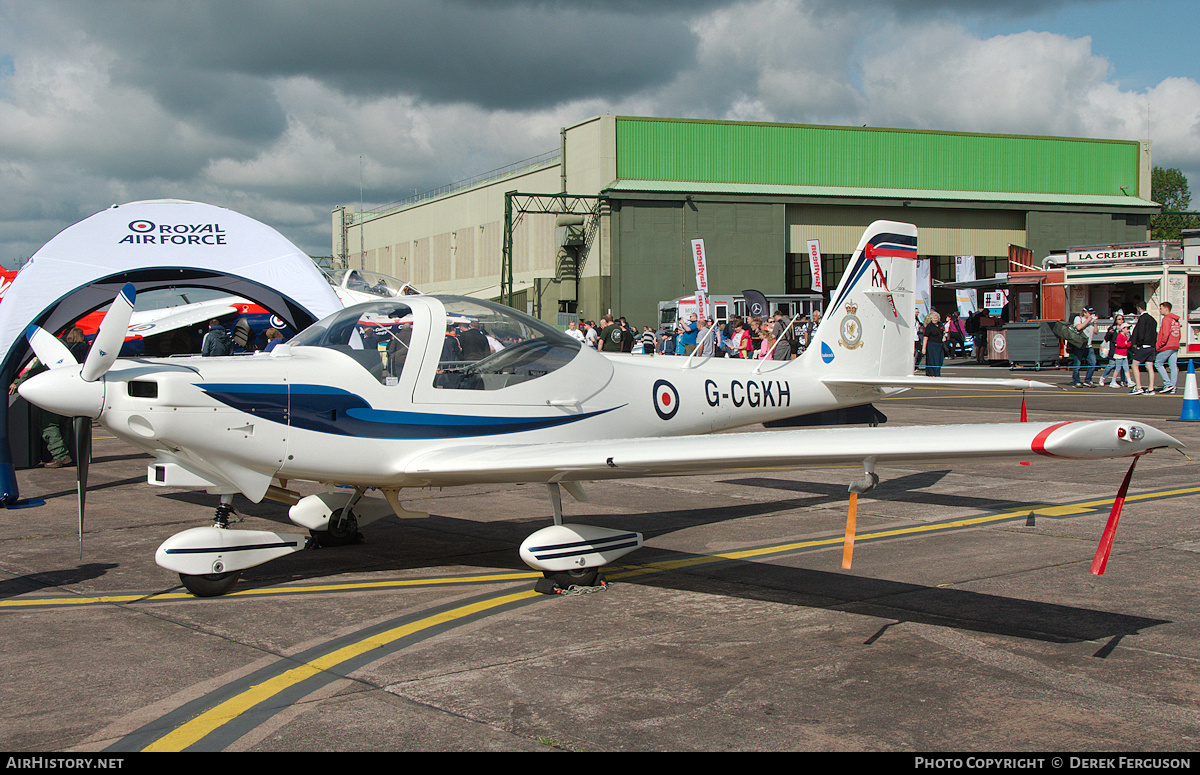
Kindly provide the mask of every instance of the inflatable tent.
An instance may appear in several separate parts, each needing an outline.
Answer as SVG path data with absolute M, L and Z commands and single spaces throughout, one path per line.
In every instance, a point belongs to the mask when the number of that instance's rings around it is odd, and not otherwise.
M 5 292 L 0 308 L 0 346 L 4 355 L 0 365 L 6 386 L 32 356 L 25 339 L 25 328 L 34 323 L 56 334 L 79 318 L 112 302 L 123 283 L 132 282 L 138 292 L 171 287 L 211 288 L 254 301 L 279 316 L 296 331 L 343 307 L 337 295 L 310 258 L 275 230 L 247 216 L 213 205 L 179 200 L 156 200 L 114 205 L 62 231 L 36 252 Z M 0 501 L 9 506 L 19 498 L 8 441 L 6 412 L 0 415 Z

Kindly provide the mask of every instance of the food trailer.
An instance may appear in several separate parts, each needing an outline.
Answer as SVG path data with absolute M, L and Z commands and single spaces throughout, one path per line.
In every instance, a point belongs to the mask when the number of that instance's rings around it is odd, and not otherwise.
M 1093 307 L 1101 319 L 1097 322 L 1094 343 L 1099 344 L 1115 313 L 1133 314 L 1137 300 L 1144 300 L 1149 313 L 1158 320 L 1160 302 L 1171 302 L 1172 310 L 1184 321 L 1180 357 L 1200 356 L 1200 230 L 1185 231 L 1183 242 L 1167 241 L 1074 247 L 1048 256 L 1037 265 L 1015 260 L 1011 254 L 1008 276 L 1009 306 L 1005 326 L 1010 363 L 1020 363 L 1013 348 L 1019 342 L 1026 352 L 1035 352 L 1037 358 L 1045 357 L 1046 331 L 1055 321 L 1068 320 L 1088 306 Z M 1043 363 L 1026 357 L 1036 365 Z

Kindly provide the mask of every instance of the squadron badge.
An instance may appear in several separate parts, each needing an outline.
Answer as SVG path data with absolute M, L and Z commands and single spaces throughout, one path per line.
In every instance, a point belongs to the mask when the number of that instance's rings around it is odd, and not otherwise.
M 861 322 L 856 315 L 857 307 L 853 302 L 846 305 L 846 314 L 842 319 L 840 325 L 840 337 L 837 343 L 847 349 L 853 350 L 862 346 L 862 329 Z

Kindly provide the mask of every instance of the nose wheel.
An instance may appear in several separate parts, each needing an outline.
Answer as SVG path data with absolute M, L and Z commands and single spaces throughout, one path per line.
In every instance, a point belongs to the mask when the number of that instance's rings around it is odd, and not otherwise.
M 335 510 L 330 516 L 328 522 L 328 529 L 323 531 L 309 530 L 313 538 L 321 547 L 328 547 L 345 546 L 361 542 L 362 536 L 358 529 L 358 521 L 349 506 Z

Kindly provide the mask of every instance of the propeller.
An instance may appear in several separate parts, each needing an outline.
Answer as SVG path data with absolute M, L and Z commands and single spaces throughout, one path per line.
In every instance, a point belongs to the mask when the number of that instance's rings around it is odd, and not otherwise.
M 88 472 L 92 451 L 92 433 L 91 424 L 92 418 L 84 416 L 73 417 L 73 426 L 76 454 L 77 493 L 78 511 L 79 557 L 83 558 L 83 530 Z
M 56 369 L 64 366 L 77 364 L 76 358 L 62 341 L 41 327 L 31 324 L 26 330 L 26 336 L 31 348 L 42 364 L 50 369 Z
M 112 366 L 120 352 L 132 313 L 136 295 L 133 283 L 127 283 L 123 287 L 103 319 L 92 346 L 79 370 L 79 379 L 86 383 L 94 383 L 102 378 Z M 83 531 L 88 473 L 92 450 L 92 415 L 74 413 L 72 420 L 76 457 L 79 545 L 80 559 L 83 553 Z M 61 341 L 45 330 L 32 324 L 26 332 L 28 342 L 40 361 L 51 369 L 61 369 L 78 363 L 71 352 Z M 76 388 L 84 387 L 73 381 Z
M 114 363 L 124 342 L 133 309 L 136 293 L 132 283 L 126 283 L 110 307 L 101 324 L 81 371 L 81 378 L 86 382 L 93 382 L 102 377 Z

